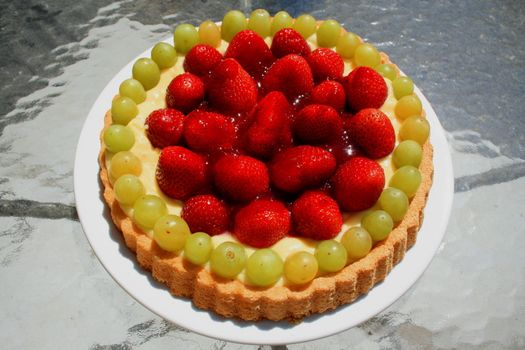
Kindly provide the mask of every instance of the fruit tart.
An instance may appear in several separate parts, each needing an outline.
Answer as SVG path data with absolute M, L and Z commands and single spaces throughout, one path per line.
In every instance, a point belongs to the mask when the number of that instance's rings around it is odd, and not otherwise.
M 432 179 L 432 148 L 429 142 L 429 125 L 411 79 L 403 75 L 387 56 L 333 20 L 317 21 L 308 14 L 294 19 L 283 10 L 272 17 L 264 10 L 255 10 L 248 19 L 240 11 L 228 11 L 220 25 L 207 20 L 198 27 L 183 23 L 174 30 L 174 45 L 162 41 L 152 48 L 151 56 L 136 60 L 129 79 L 123 81 L 105 118 L 105 127 L 101 134 L 100 175 L 112 219 L 139 262 L 154 278 L 166 284 L 173 295 L 190 298 L 197 307 L 228 317 L 253 321 L 262 319 L 295 321 L 349 303 L 381 282 L 415 242 Z

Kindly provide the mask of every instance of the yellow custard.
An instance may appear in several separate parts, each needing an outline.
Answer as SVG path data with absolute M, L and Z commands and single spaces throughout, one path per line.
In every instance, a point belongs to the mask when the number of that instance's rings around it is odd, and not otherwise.
M 163 199 L 167 205 L 169 214 L 180 215 L 183 203 L 166 196 L 157 185 L 155 174 L 160 151 L 152 146 L 144 131 L 144 122 L 152 111 L 166 107 L 165 98 L 167 87 L 174 77 L 184 72 L 183 65 L 185 56 L 179 55 L 176 64 L 172 67 L 162 71 L 159 83 L 153 88 L 148 91 L 146 100 L 138 105 L 139 113 L 127 126 L 134 132 L 135 142 L 130 151 L 142 161 L 142 171 L 139 177 L 144 186 L 146 193 L 156 195 Z M 313 254 L 318 241 L 305 238 L 285 237 L 271 247 L 284 260 L 293 253 L 300 251 L 306 251 Z M 388 97 L 380 110 L 386 114 L 391 121 L 397 136 L 400 124 L 395 115 L 394 109 L 397 101 L 393 93 L 392 85 L 390 79 L 385 79 L 388 90 Z M 343 223 L 342 230 L 334 239 L 339 241 L 346 230 L 353 226 L 360 226 L 361 219 L 365 213 L 373 209 L 377 209 L 377 205 L 365 211 L 348 214 L 343 214 Z M 384 170 L 387 184 L 395 169 L 392 164 L 391 155 L 381 159 L 377 160 Z M 213 248 L 226 241 L 239 242 L 230 232 L 212 236 Z M 133 207 L 119 204 L 128 217 L 133 217 Z M 109 170 L 113 153 L 105 150 L 106 168 Z M 345 66 L 344 75 L 348 74 L 353 68 L 351 61 L 344 58 Z M 307 40 L 312 50 L 317 48 L 315 33 Z M 224 54 L 228 46 L 228 42 L 222 41 L 218 51 Z M 243 270 L 236 278 L 245 283 L 249 283 Z M 256 249 L 245 246 L 247 256 L 251 255 Z M 153 230 L 142 228 L 144 232 L 153 238 Z M 266 38 L 266 42 L 271 46 L 271 38 Z M 284 283 L 282 278 L 275 285 L 280 285 Z M 115 179 L 110 178 L 112 185 Z

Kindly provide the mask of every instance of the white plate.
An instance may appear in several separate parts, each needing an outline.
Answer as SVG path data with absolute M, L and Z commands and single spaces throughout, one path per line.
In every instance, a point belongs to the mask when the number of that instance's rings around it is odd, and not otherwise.
M 287 322 L 243 322 L 222 318 L 212 313 L 198 309 L 187 299 L 173 297 L 165 286 L 153 280 L 149 272 L 143 270 L 138 264 L 133 253 L 127 249 L 120 233 L 111 222 L 108 210 L 102 198 L 102 187 L 98 175 L 99 134 L 103 126 L 103 119 L 121 82 L 130 77 L 133 60 L 120 71 L 106 86 L 92 107 L 83 127 L 77 147 L 74 174 L 74 187 L 78 214 L 85 233 L 94 251 L 105 268 L 121 287 L 147 308 L 162 317 L 182 327 L 207 336 L 233 342 L 275 345 L 307 341 L 335 334 L 357 325 L 372 317 L 389 306 L 410 288 L 425 270 L 439 246 L 447 225 L 453 199 L 453 177 L 451 160 L 445 134 L 430 104 L 416 87 L 416 92 L 421 99 L 431 126 L 431 141 L 434 147 L 434 181 L 425 210 L 425 219 L 416 243 L 407 253 L 402 261 L 394 268 L 383 282 L 377 285 L 366 295 L 361 297 L 352 304 L 340 307 L 333 311 L 309 317 L 299 324 L 291 324 Z M 151 50 L 147 50 L 138 57 L 148 57 Z

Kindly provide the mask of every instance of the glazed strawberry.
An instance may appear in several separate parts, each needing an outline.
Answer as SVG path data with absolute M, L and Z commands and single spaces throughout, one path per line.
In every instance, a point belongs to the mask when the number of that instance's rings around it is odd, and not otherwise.
M 285 96 L 281 92 L 275 91 L 265 96 L 258 104 L 252 115 L 253 122 L 245 133 L 245 143 L 244 147 L 247 152 L 256 157 L 265 158 L 271 157 L 277 150 L 284 146 L 291 144 L 290 120 L 292 109 Z
M 212 46 L 199 44 L 195 46 L 187 53 L 185 57 L 183 66 L 185 71 L 194 74 L 198 76 L 204 76 L 210 73 L 213 68 L 220 63 L 222 59 L 222 55 L 214 48 Z
M 265 193 L 269 190 L 269 177 L 266 164 L 252 157 L 239 155 L 228 154 L 221 157 L 213 166 L 213 177 L 215 186 L 220 193 L 233 200 L 246 202 L 252 200 L 258 196 Z
M 234 224 L 234 234 L 240 242 L 258 248 L 263 248 L 270 247 L 282 238 L 289 232 L 291 224 L 290 213 L 283 203 L 275 200 L 264 199 L 260 199 L 252 202 L 238 211 L 235 217 Z
M 208 85 L 208 97 L 211 104 L 220 111 L 233 114 L 249 112 L 255 105 L 257 101 L 257 85 L 250 75 L 240 66 L 238 62 L 231 58 L 224 60 L 216 66 L 211 75 Z
M 226 117 L 221 114 L 199 110 L 195 110 L 187 116 L 184 128 L 184 138 L 189 148 L 197 152 L 211 153 L 217 151 L 231 149 L 235 140 L 235 131 L 233 123 Z
M 309 46 L 305 39 L 296 31 L 290 28 L 285 28 L 280 30 L 274 35 L 271 46 L 271 50 L 273 54 L 276 58 L 280 58 L 285 56 L 289 54 L 295 54 L 300 55 L 304 57 L 308 55 L 311 51 Z
M 179 111 L 174 109 L 166 108 L 156 110 L 150 113 L 145 122 L 145 128 L 147 136 L 153 146 L 159 148 L 163 148 L 172 145 L 177 145 L 182 137 L 185 116 Z
M 368 67 L 360 67 L 355 69 L 344 79 L 347 98 L 348 103 L 352 110 L 356 112 L 362 109 L 369 108 L 381 108 L 387 97 L 387 87 L 383 77 L 373 69 Z
M 394 129 L 390 120 L 384 113 L 377 109 L 371 108 L 366 109 L 362 109 L 347 122 L 347 129 L 351 139 L 371 158 L 375 159 L 385 157 L 393 151 L 395 144 L 395 134 Z
M 385 179 L 383 168 L 376 162 L 367 158 L 361 157 L 353 157 L 340 166 L 332 179 L 333 192 L 333 196 L 341 208 L 346 211 L 359 211 L 367 209 L 373 206 L 378 199 L 384 187 Z
M 192 232 L 204 232 L 210 235 L 216 235 L 227 231 L 229 227 L 229 210 L 225 203 L 212 195 L 198 195 L 188 199 L 184 204 L 182 209 L 181 216 L 186 222 Z
M 329 106 L 315 104 L 311 104 L 299 111 L 293 123 L 293 131 L 295 136 L 302 141 L 309 143 L 325 143 L 337 138 L 342 134 L 343 128 L 342 120 L 336 110 Z
M 302 56 L 291 54 L 277 60 L 270 68 L 262 80 L 261 86 L 264 93 L 268 93 L 272 91 L 282 91 L 288 100 L 292 103 L 299 97 L 310 93 L 313 88 L 313 78 L 311 69 L 305 59 Z
M 340 232 L 343 222 L 342 215 L 335 200 L 323 192 L 319 191 L 309 191 L 304 193 L 293 203 L 291 208 L 292 220 L 294 231 L 298 235 L 317 240 L 324 240 L 334 238 Z
M 225 54 L 225 58 L 235 58 L 245 70 L 253 77 L 257 80 L 259 80 L 274 61 L 275 59 L 264 39 L 255 32 L 251 30 L 243 30 L 235 35 L 235 36 L 229 44 Z
M 344 109 L 346 102 L 346 97 L 344 88 L 339 82 L 327 80 L 322 82 L 318 85 L 314 87 L 311 96 L 311 103 L 320 104 L 330 106 L 336 110 L 336 111 L 340 112 Z
M 286 149 L 277 154 L 271 162 L 269 166 L 271 182 L 277 188 L 286 192 L 294 193 L 306 188 L 314 187 L 320 185 L 332 175 L 336 168 L 336 161 L 334 156 L 329 152 L 319 147 L 309 146 L 299 146 Z
M 320 81 L 328 79 L 331 80 L 338 80 L 343 77 L 344 65 L 343 59 L 341 57 L 338 53 L 330 49 L 326 48 L 319 48 L 311 52 L 306 58 L 311 69 L 315 80 Z
M 184 113 L 188 113 L 195 108 L 204 100 L 205 92 L 205 88 L 201 79 L 197 76 L 190 73 L 184 73 L 175 77 L 168 86 L 166 94 L 166 102 L 168 107 L 171 108 L 177 109 Z

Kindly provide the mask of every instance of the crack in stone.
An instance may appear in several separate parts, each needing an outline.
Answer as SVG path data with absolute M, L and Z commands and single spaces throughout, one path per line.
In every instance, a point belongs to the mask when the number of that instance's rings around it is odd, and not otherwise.
M 475 188 L 508 182 L 525 176 L 525 162 L 522 162 L 488 170 L 488 171 L 482 173 L 460 177 L 455 179 L 455 192 L 463 192 L 471 190 Z
M 78 221 L 78 215 L 75 206 L 58 203 L 40 202 L 22 199 L 12 200 L 0 199 L 0 217 L 28 217 L 52 219 L 68 219 Z

